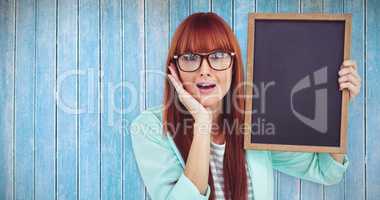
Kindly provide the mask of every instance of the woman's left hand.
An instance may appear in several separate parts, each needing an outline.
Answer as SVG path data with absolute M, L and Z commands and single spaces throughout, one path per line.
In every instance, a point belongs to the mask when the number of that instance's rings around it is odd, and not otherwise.
M 357 71 L 357 65 L 355 61 L 353 60 L 345 60 L 342 64 L 338 74 L 339 74 L 339 76 L 338 80 L 340 89 L 338 90 L 342 90 L 347 88 L 349 91 L 349 100 L 353 99 L 355 97 L 359 94 L 361 86 L 361 78 Z
M 359 94 L 361 85 L 361 80 L 360 76 L 357 71 L 357 65 L 355 61 L 353 60 L 345 60 L 342 64 L 338 74 L 339 74 L 339 78 L 338 80 L 340 89 L 338 90 L 346 89 L 346 87 L 349 91 L 349 98 L 350 100 Z M 334 153 L 330 153 L 333 158 L 338 162 L 342 163 L 344 159 L 344 154 Z
M 349 92 L 349 100 L 350 100 L 358 95 L 360 91 L 361 81 L 361 79 L 358 73 L 357 68 L 356 62 L 353 60 L 345 60 L 340 67 L 340 69 L 338 73 L 339 75 L 338 81 L 339 85 L 339 90 L 345 89 L 347 88 Z M 345 154 L 337 153 L 330 153 L 330 154 L 337 162 L 342 163 L 344 159 Z

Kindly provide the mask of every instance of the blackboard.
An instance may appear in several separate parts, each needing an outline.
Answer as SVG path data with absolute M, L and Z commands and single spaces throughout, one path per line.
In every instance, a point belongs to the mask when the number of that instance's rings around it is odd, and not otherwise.
M 346 153 L 346 140 L 348 105 L 348 90 L 339 91 L 338 72 L 343 61 L 350 58 L 351 28 L 351 14 L 321 14 L 317 13 L 309 14 L 275 14 L 253 13 L 249 15 L 248 34 L 248 47 L 247 72 L 245 92 L 245 114 L 244 145 L 245 149 L 322 152 Z

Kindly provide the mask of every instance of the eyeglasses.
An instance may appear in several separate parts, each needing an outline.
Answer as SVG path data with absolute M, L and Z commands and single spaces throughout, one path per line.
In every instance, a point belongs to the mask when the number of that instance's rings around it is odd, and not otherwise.
M 188 72 L 193 72 L 199 69 L 204 58 L 206 58 L 206 59 L 208 63 L 211 68 L 218 71 L 222 71 L 228 69 L 232 64 L 232 59 L 235 55 L 235 53 L 233 52 L 227 52 L 219 50 L 202 55 L 197 53 L 187 53 L 179 55 L 174 55 L 174 57 L 173 57 L 176 62 L 177 66 L 181 71 Z

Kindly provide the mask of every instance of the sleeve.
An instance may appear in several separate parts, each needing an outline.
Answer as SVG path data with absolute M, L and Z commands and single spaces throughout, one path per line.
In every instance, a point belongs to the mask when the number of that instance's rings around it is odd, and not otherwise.
M 287 152 L 276 152 L 272 151 L 271 154 L 273 168 L 279 171 L 287 174 L 293 176 L 326 185 L 331 185 L 339 183 L 343 177 L 346 170 L 349 164 L 349 161 L 347 155 L 344 155 L 344 159 L 342 164 L 338 162 L 328 153 L 321 153 Z
M 130 130 L 133 150 L 141 176 L 147 189 L 149 194 L 153 200 L 193 200 L 198 199 L 205 200 L 209 198 L 210 194 L 210 186 L 208 186 L 205 194 L 201 194 L 192 181 L 185 176 L 182 166 L 171 149 L 168 143 L 165 141 L 162 129 L 162 123 L 155 117 L 153 113 L 144 111 L 131 123 Z

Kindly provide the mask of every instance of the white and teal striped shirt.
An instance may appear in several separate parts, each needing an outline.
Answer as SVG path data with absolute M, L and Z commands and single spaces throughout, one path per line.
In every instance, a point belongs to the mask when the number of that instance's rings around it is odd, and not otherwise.
M 223 167 L 223 162 L 225 147 L 225 143 L 221 145 L 222 144 L 218 144 L 211 142 L 211 148 L 210 153 L 211 151 L 210 164 L 211 170 L 214 182 L 215 194 L 216 200 L 224 200 L 224 193 L 223 188 L 224 188 Z M 251 182 L 251 179 L 248 172 L 248 167 L 246 163 L 247 174 L 248 176 L 248 198 L 249 200 L 253 200 L 254 199 L 253 194 L 253 190 Z

